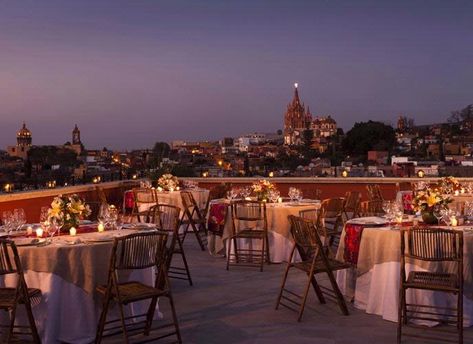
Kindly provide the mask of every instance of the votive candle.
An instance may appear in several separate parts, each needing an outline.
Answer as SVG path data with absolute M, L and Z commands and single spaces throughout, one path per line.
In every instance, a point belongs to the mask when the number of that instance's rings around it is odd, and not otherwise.
M 43 229 L 41 228 L 37 228 L 36 231 L 36 236 L 38 237 L 42 237 L 43 235 Z
M 162 193 L 163 189 L 162 187 L 158 187 L 157 189 L 160 193 L 161 191 Z
M 99 223 L 97 228 L 98 230 L 98 232 L 103 232 L 105 229 L 104 225 L 102 224 L 104 223 Z
M 33 228 L 30 226 L 28 226 L 27 229 L 27 233 L 28 237 L 30 234 L 31 236 L 33 232 Z
M 75 236 L 77 235 L 77 231 L 75 227 L 71 227 L 69 231 L 71 236 Z
M 282 197 L 278 197 L 278 198 L 277 202 L 280 203 L 284 202 L 283 201 Z
M 456 217 L 454 216 L 453 215 L 450 219 L 452 227 L 453 226 L 454 227 L 458 226 L 458 221 Z
M 176 188 L 176 191 L 179 191 L 180 189 L 180 187 L 178 185 Z

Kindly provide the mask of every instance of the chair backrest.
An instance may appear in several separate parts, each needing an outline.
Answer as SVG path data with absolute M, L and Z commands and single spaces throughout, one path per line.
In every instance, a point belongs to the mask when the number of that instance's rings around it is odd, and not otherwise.
M 368 196 L 369 200 L 384 200 L 384 199 L 381 193 L 380 186 L 377 184 L 368 184 L 366 187 L 368 192 Z
M 142 269 L 156 266 L 157 268 L 166 263 L 166 246 L 168 234 L 163 232 L 153 231 L 151 232 L 140 232 L 121 237 L 115 238 L 113 247 L 110 267 L 114 270 L 119 270 Z
M 19 273 L 18 266 L 19 258 L 17 262 L 18 254 L 14 241 L 9 240 L 5 240 L 1 239 L 0 242 L 0 275 L 3 275 L 15 273 Z M 21 263 L 20 265 L 20 273 L 21 271 Z
M 134 188 L 133 191 L 134 195 L 135 203 L 138 207 L 140 204 L 144 204 L 157 203 L 155 190 L 148 188 Z
M 331 198 L 323 200 L 321 204 L 320 212 L 320 216 L 324 218 L 334 218 L 340 216 L 343 210 L 345 201 L 345 198 L 341 197 L 337 198 Z
M 317 209 L 313 208 L 309 208 L 311 209 L 306 209 L 299 211 L 299 217 L 300 217 L 307 220 L 313 221 L 313 223 L 317 223 L 318 213 Z
M 264 202 L 245 200 L 240 200 L 232 203 L 232 215 L 234 219 L 242 221 L 260 221 L 265 220 L 266 216 L 266 203 Z
M 344 208 L 344 212 L 346 213 L 348 212 L 356 214 L 359 210 L 360 203 L 361 199 L 361 192 L 357 191 L 350 191 L 346 193 Z
M 184 209 L 192 211 L 193 210 L 198 207 L 197 206 L 197 205 L 192 193 L 193 192 L 187 191 L 181 191 L 180 193 L 182 202 Z
M 288 218 L 291 225 L 291 233 L 293 237 L 295 244 L 300 256 L 303 261 L 307 261 L 312 259 L 320 254 L 323 254 L 323 244 L 319 235 L 319 232 L 313 222 L 293 215 L 289 215 Z
M 180 222 L 180 208 L 172 205 L 164 204 L 158 204 L 150 208 L 148 217 L 149 215 L 150 222 L 156 224 L 157 228 L 162 231 L 177 233 L 179 228 Z
M 220 184 L 215 186 L 210 189 L 209 194 L 209 198 L 210 200 L 215 199 L 225 198 L 227 194 L 227 192 L 231 190 L 232 186 L 231 184 L 227 183 L 222 183 Z
M 414 227 L 401 230 L 401 255 L 417 260 L 430 261 L 453 261 L 462 262 L 463 258 L 463 231 L 440 228 L 431 228 Z
M 381 200 L 372 200 L 368 201 L 365 201 L 361 202 L 360 207 L 360 212 L 362 216 L 379 216 L 384 214 L 385 213 L 383 209 L 383 201 Z

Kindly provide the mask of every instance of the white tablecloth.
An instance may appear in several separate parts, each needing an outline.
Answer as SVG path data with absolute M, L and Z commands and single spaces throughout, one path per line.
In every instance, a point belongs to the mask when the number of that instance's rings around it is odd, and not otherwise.
M 29 288 L 39 288 L 42 292 L 42 298 L 41 303 L 33 308 L 34 317 L 43 343 L 91 343 L 95 337 L 98 321 L 102 307 L 102 298 L 96 294 L 92 295 L 81 288 L 52 273 L 27 270 L 25 274 L 25 279 Z M 140 281 L 149 285 L 153 285 L 155 275 L 152 269 L 134 270 L 126 276 L 128 280 Z M 150 302 L 144 301 L 127 306 L 127 314 L 143 314 Z M 27 324 L 26 316 L 23 306 L 19 306 L 17 317 L 17 324 Z M 16 286 L 16 275 L 7 275 L 4 280 L 5 286 Z M 113 307 L 107 319 L 118 318 L 117 308 Z M 66 247 L 71 250 L 80 249 L 80 244 Z M 122 230 L 120 234 L 128 234 L 136 231 L 131 231 Z M 158 309 L 156 309 L 155 317 L 160 317 Z M 100 279 L 107 281 L 107 274 Z M 31 247 L 32 251 L 43 248 Z M 108 262 L 110 257 L 102 257 Z M 96 249 L 100 249 L 100 245 L 97 245 Z M 61 236 L 58 240 L 64 240 Z M 76 264 L 82 264 L 79 260 Z
M 303 204 L 289 203 L 267 203 L 268 236 L 270 256 L 271 262 L 278 263 L 288 260 L 293 244 L 292 237 L 290 233 L 290 224 L 288 218 L 289 215 L 299 216 L 299 211 L 312 208 L 319 209 L 321 203 L 307 203 Z M 212 254 L 221 254 L 225 253 L 226 243 L 232 232 L 232 221 L 230 208 L 226 216 L 223 234 L 221 237 L 209 233 L 209 249 Z M 239 247 L 244 248 L 249 247 L 251 240 L 243 239 L 239 239 Z M 253 249 L 257 249 L 259 243 L 253 242 Z
M 354 269 L 341 270 L 337 272 L 337 282 L 343 294 L 350 298 L 354 298 L 354 306 L 371 314 L 381 315 L 386 320 L 397 322 L 398 314 L 399 287 L 400 279 L 400 260 L 381 262 L 371 267 L 367 272 L 360 274 Z M 393 230 L 383 228 L 365 228 L 361 237 L 358 262 L 365 257 L 372 257 L 376 255 L 372 250 L 377 245 L 393 248 L 392 241 L 395 237 L 400 242 L 400 234 L 393 236 Z M 409 289 L 406 296 L 407 302 L 448 307 L 456 307 L 455 296 L 444 293 Z M 473 231 L 464 231 L 464 270 L 470 271 L 469 276 L 464 271 L 465 279 L 465 284 L 471 284 L 473 253 Z M 463 296 L 464 306 L 464 326 L 473 326 L 473 295 Z M 339 260 L 342 256 L 344 248 L 343 241 L 345 232 L 343 232 L 337 256 Z M 412 270 L 426 271 L 418 266 L 406 264 L 406 273 Z M 426 325 L 436 325 L 431 322 L 421 322 Z M 371 244 L 377 243 L 371 246 L 368 240 L 372 240 Z M 389 240 L 384 244 L 383 240 Z M 400 257 L 400 243 L 399 250 Z

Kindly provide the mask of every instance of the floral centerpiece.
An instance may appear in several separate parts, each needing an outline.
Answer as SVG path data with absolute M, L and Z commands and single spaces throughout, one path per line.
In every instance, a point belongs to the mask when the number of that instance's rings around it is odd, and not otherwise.
M 90 215 L 91 211 L 89 206 L 85 204 L 85 201 L 76 194 L 72 194 L 74 195 L 66 196 L 60 195 L 54 198 L 48 211 L 48 221 L 51 222 L 55 220 L 61 223 L 63 230 L 67 230 L 73 227 L 77 227 L 79 224 L 79 220 L 84 218 Z
M 256 195 L 257 199 L 261 201 L 268 200 L 270 192 L 271 191 L 276 189 L 275 185 L 268 181 L 269 180 L 262 179 L 252 184 L 252 190 L 255 195 Z
M 463 188 L 460 182 L 455 178 L 451 176 L 446 177 L 442 178 L 439 184 L 439 188 L 443 194 L 458 194 Z
M 414 211 L 420 212 L 422 216 L 424 222 L 428 224 L 436 224 L 437 220 L 433 213 L 434 213 L 434 210 L 447 209 L 449 203 L 453 200 L 447 195 L 446 195 L 438 189 L 426 186 L 425 189 L 417 190 L 413 200 L 412 204 Z
M 179 184 L 178 178 L 172 175 L 173 174 L 166 173 L 168 174 L 163 174 L 158 180 L 158 187 L 159 187 L 166 191 L 175 191 Z

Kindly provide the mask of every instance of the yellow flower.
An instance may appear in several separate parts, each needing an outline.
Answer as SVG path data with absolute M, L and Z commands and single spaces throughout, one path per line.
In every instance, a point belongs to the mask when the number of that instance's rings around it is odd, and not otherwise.
M 434 193 L 430 194 L 427 200 L 427 203 L 429 207 L 431 207 L 437 204 L 438 200 L 436 195 L 437 194 Z

